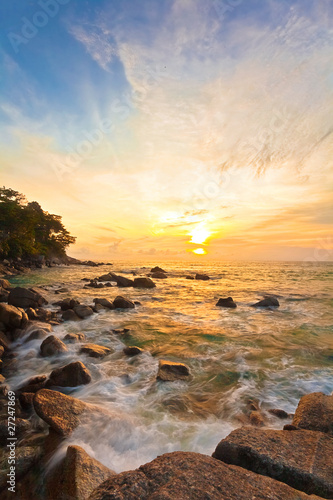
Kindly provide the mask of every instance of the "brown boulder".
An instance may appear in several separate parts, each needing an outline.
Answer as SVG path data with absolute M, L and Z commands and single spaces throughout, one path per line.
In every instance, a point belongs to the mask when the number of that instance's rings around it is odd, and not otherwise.
M 328 396 L 320 392 L 307 394 L 300 399 L 300 400 L 293 419 L 292 424 L 298 428 L 324 432 L 333 435 L 333 395 Z
M 11 289 L 8 299 L 9 304 L 17 307 L 28 308 L 28 307 L 35 308 L 39 307 L 47 303 L 46 299 L 38 292 L 34 290 L 21 287 L 18 287 Z
M 144 352 L 141 348 L 134 346 L 128 346 L 123 349 L 124 354 L 131 357 L 134 356 L 135 356 Z
M 280 305 L 277 299 L 273 297 L 268 297 L 252 305 L 252 307 L 261 307 L 265 308 L 274 307 L 279 307 Z
M 161 268 L 162 267 L 156 266 L 153 268 L 152 268 L 150 272 L 153 273 L 160 273 L 158 272 L 166 274 L 166 271 Z
M 198 280 L 202 280 L 206 281 L 211 279 L 210 278 L 208 275 L 202 274 L 197 273 L 195 276 L 195 279 Z
M 91 376 L 89 371 L 81 361 L 76 361 L 62 367 L 54 369 L 51 373 L 48 381 L 46 386 L 74 387 L 87 384 L 91 381 Z
M 4 351 L 8 351 L 10 348 L 10 342 L 5 333 L 1 332 L 0 333 L 0 347 L 1 345 L 4 349 Z
M 4 279 L 0 279 L 0 287 L 6 290 L 9 290 L 11 287 L 11 285 L 8 280 Z
M 74 500 L 84 500 L 88 499 L 93 490 L 110 477 L 116 473 L 109 469 L 98 461 L 87 454 L 84 449 L 79 446 L 68 446 L 66 456 L 56 468 L 47 476 L 45 488 L 47 500 L 71 499 Z
M 69 343 L 83 342 L 86 339 L 85 334 L 81 333 L 73 334 L 75 333 L 70 333 L 66 335 L 63 340 Z
M 26 343 L 31 341 L 33 340 L 42 339 L 48 336 L 48 332 L 45 330 L 41 328 L 34 330 L 25 340 L 24 342 Z
M 309 496 L 273 479 L 250 472 L 238 467 L 225 464 L 202 454 L 186 452 L 175 452 L 165 454 L 133 471 L 123 472 L 112 477 L 100 485 L 90 496 L 90 500 L 120 499 L 125 500 L 211 500 L 248 500 L 252 499 L 263 500 L 314 500 L 319 498 L 314 496 Z
M 163 272 L 154 272 L 149 275 L 149 276 L 154 279 L 166 279 L 169 277 Z
M 18 394 L 19 393 L 35 393 L 39 390 L 45 387 L 45 386 L 47 379 L 47 375 L 39 375 L 37 376 L 32 377 L 17 389 Z
M 216 304 L 216 306 L 220 307 L 231 308 L 236 308 L 237 306 L 235 302 L 233 301 L 232 297 L 228 297 L 226 298 L 220 298 Z
M 51 356 L 63 353 L 68 351 L 68 350 L 65 344 L 58 338 L 53 335 L 51 335 L 46 338 L 42 343 L 40 347 L 40 351 L 42 356 L 44 357 Z
M 327 498 L 333 498 L 333 440 L 324 434 L 311 431 L 293 431 L 261 430 L 250 427 L 243 427 L 234 431 L 218 444 L 213 456 L 226 463 L 236 465 L 260 474 L 271 477 L 309 494 L 315 494 Z
M 82 319 L 86 319 L 85 318 L 90 316 L 93 315 L 93 311 L 91 307 L 89 306 L 83 305 L 79 305 L 74 307 L 74 311 L 77 316 Z
M 83 345 L 80 350 L 80 353 L 87 354 L 89 357 L 100 358 L 104 357 L 113 352 L 112 350 L 104 346 L 90 343 Z
M 135 307 L 134 303 L 127 299 L 121 296 L 117 296 L 114 300 L 113 304 L 116 309 L 124 309 L 135 308 Z
M 62 315 L 62 320 L 67 321 L 79 321 L 80 319 L 78 315 L 71 309 L 67 309 L 69 310 L 64 311 Z
M 26 314 L 23 310 L 11 305 L 3 303 L 0 303 L 0 322 L 3 323 L 6 328 L 10 329 L 21 328 L 25 326 L 28 320 L 28 318 Z
M 73 309 L 81 303 L 77 300 L 69 298 L 67 298 L 59 302 L 59 304 L 61 308 L 62 311 L 65 311 L 69 309 Z
M 94 305 L 100 305 L 104 308 L 110 309 L 114 309 L 115 308 L 113 303 L 108 300 L 109 299 L 103 298 L 96 298 L 92 301 L 96 304 Z
M 140 278 L 135 278 L 134 281 L 133 287 L 136 288 L 152 288 L 156 287 L 155 283 L 149 278 L 145 277 L 138 277 Z
M 190 371 L 188 366 L 182 363 L 160 360 L 159 363 L 159 368 L 157 376 L 158 380 L 168 381 L 183 380 L 189 380 L 191 376 Z

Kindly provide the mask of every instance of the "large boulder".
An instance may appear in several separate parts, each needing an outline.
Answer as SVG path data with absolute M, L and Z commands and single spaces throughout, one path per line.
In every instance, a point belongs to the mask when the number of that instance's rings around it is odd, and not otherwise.
M 49 333 L 44 329 L 43 328 L 39 328 L 37 329 L 32 331 L 29 335 L 24 341 L 26 343 L 35 340 L 39 339 L 43 339 L 48 336 Z
M 86 354 L 90 357 L 98 358 L 102 358 L 113 352 L 112 350 L 104 346 L 90 343 L 83 345 L 80 350 L 80 353 Z
M 175 452 L 165 454 L 133 471 L 129 471 L 113 476 L 98 487 L 90 496 L 90 500 L 102 500 L 111 499 L 134 500 L 138 499 L 147 500 L 204 500 L 248 500 L 252 499 L 263 500 L 319 500 L 316 496 L 309 496 L 271 478 L 256 474 L 235 466 L 228 465 L 208 456 L 197 453 L 185 452 Z
M 293 419 L 292 424 L 301 429 L 305 429 L 327 433 L 333 436 L 333 395 L 328 396 L 320 392 L 306 394 L 300 400 Z
M 62 367 L 54 369 L 51 373 L 48 381 L 47 382 L 47 386 L 74 387 L 81 385 L 85 385 L 91 382 L 91 376 L 89 371 L 81 361 L 76 361 Z
M 77 300 L 70 298 L 66 298 L 64 299 L 58 303 L 60 306 L 62 311 L 65 311 L 69 309 L 72 309 L 77 306 L 81 303 Z
M 198 280 L 203 280 L 205 281 L 210 280 L 210 277 L 207 275 L 198 273 L 195 275 L 195 279 Z
M 85 338 L 85 334 L 81 333 L 69 333 L 68 335 L 67 333 L 63 340 L 67 342 L 68 343 L 76 343 L 85 341 L 86 337 Z
M 80 319 L 80 317 L 75 313 L 73 309 L 69 309 L 65 311 L 64 311 L 62 315 L 62 320 L 65 321 L 79 321 Z
M 0 332 L 0 346 L 3 347 L 4 351 L 6 351 L 10 350 L 10 341 L 4 332 Z
M 21 287 L 17 287 L 12 289 L 11 290 L 8 299 L 9 304 L 17 307 L 26 308 L 30 307 L 37 308 L 47 303 L 46 299 L 38 292 L 34 290 Z
M 252 305 L 252 307 L 261 307 L 266 308 L 275 307 L 279 307 L 280 305 L 278 300 L 274 297 L 268 297 Z
M 233 301 L 232 297 L 228 297 L 226 298 L 220 298 L 216 304 L 216 306 L 220 307 L 231 308 L 236 308 L 237 306 L 235 302 Z
M 274 478 L 308 494 L 315 494 L 327 498 L 333 498 L 333 440 L 325 434 L 311 431 L 282 431 L 266 429 L 261 430 L 250 427 L 243 427 L 234 431 L 219 443 L 212 456 L 226 463 L 236 465 L 260 474 Z
M 3 288 L 0 285 L 0 303 L 4 303 L 8 302 L 9 294 L 10 294 L 9 290 L 7 290 Z
M 107 299 L 105 298 L 96 298 L 92 301 L 96 304 L 95 305 L 99 304 L 100 305 L 104 308 L 110 309 L 114 309 L 115 308 L 113 303 Z
M 152 288 L 156 287 L 155 283 L 149 278 L 145 277 L 137 277 L 139 278 L 135 278 L 134 281 L 133 287 L 136 288 Z
M 134 303 L 127 299 L 121 296 L 117 296 L 114 300 L 113 304 L 116 310 L 117 309 L 130 309 L 135 308 L 135 307 Z
M 17 307 L 3 303 L 0 303 L 0 322 L 9 330 L 17 328 L 21 328 L 25 326 L 28 322 L 28 318 L 26 314 L 22 309 L 18 309 Z
M 127 278 L 122 276 L 117 275 L 111 272 L 109 274 L 103 275 L 98 278 L 98 281 L 111 281 L 116 282 L 118 287 L 132 287 L 133 285 L 133 280 Z
M 8 280 L 4 279 L 0 279 L 0 287 L 6 290 L 10 290 L 11 286 L 11 285 Z
M 79 305 L 74 307 L 74 311 L 77 316 L 82 319 L 83 319 L 92 315 L 93 315 L 93 311 L 91 307 L 89 306 L 83 305 Z
M 38 375 L 33 377 L 32 377 L 22 384 L 17 390 L 18 394 L 25 393 L 35 393 L 41 389 L 45 387 L 47 379 L 47 375 Z
M 51 335 L 46 338 L 42 343 L 40 347 L 40 351 L 42 356 L 45 357 L 51 356 L 67 352 L 68 350 L 65 344 L 58 338 L 53 335 Z
M 159 363 L 159 367 L 157 377 L 158 380 L 166 381 L 185 380 L 189 380 L 191 376 L 190 371 L 188 366 L 184 364 L 170 361 L 160 360 Z
M 51 472 L 47 477 L 45 488 L 47 500 L 69 499 L 74 500 L 84 500 L 88 499 L 93 490 L 107 479 L 116 474 L 98 461 L 88 455 L 84 449 L 79 446 L 72 445 L 67 448 L 66 456 Z

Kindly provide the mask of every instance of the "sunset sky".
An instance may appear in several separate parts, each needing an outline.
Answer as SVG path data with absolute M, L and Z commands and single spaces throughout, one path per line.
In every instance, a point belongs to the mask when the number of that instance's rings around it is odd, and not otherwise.
M 0 130 L 1 151 L 0 184 L 24 193 L 30 201 L 37 200 L 45 210 L 63 216 L 63 223 L 78 240 L 68 254 L 81 259 L 164 259 L 305 260 L 314 261 L 333 260 L 332 204 L 333 162 L 333 2 L 329 0 L 43 0 L 37 1 L 3 0 L 0 6 L 1 29 Z

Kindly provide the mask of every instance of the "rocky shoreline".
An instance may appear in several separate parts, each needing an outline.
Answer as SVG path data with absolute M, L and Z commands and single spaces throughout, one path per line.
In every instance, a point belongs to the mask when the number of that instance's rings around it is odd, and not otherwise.
M 255 400 L 249 400 L 248 411 L 244 418 L 244 425 L 219 442 L 210 456 L 189 452 L 167 453 L 133 471 L 117 474 L 93 458 L 81 447 L 74 444 L 67 447 L 66 455 L 53 467 L 49 467 L 61 443 L 81 425 L 92 420 L 97 427 L 102 417 L 116 422 L 122 416 L 63 393 L 62 389 L 91 383 L 91 373 L 80 359 L 65 365 L 61 362 L 61 357 L 73 343 L 78 345 L 77 355 L 83 354 L 100 359 L 112 352 L 108 347 L 87 343 L 83 334 L 69 334 L 61 340 L 51 330 L 62 321 L 80 321 L 102 310 L 133 309 L 139 305 L 120 295 L 112 301 L 105 298 L 95 298 L 91 306 L 83 305 L 74 299 L 66 298 L 55 303 L 57 311 L 50 311 L 40 290 L 14 287 L 4 278 L 0 282 L 0 351 L 1 356 L 0 395 L 0 437 L 2 448 L 0 456 L 0 498 L 48 500 L 59 499 L 97 500 L 114 499 L 238 499 L 280 499 L 333 498 L 333 396 L 315 392 L 302 397 L 293 417 L 279 409 L 269 410 L 275 417 L 284 419 L 288 422 L 282 431 L 265 428 L 265 415 Z M 13 393 L 5 380 L 20 369 L 13 346 L 19 341 L 25 342 L 32 338 L 40 340 L 40 356 L 59 359 L 59 363 L 49 374 L 32 377 Z M 147 277 L 136 277 L 132 280 L 110 273 L 90 281 L 92 289 L 114 281 L 120 289 L 128 286 L 151 288 L 156 286 L 152 279 L 167 279 L 167 274 L 162 268 L 153 268 Z M 187 365 L 160 359 L 156 378 L 161 381 L 190 380 L 192 375 Z M 8 417 L 11 406 L 15 407 L 15 471 L 10 470 L 8 434 L 12 420 Z M 125 356 L 137 356 L 143 351 L 135 345 L 123 348 Z M 277 299 L 268 298 L 254 305 L 258 307 L 278 307 Z M 216 306 L 233 308 L 237 307 L 232 298 L 220 299 Z M 207 280 L 206 275 L 197 275 L 190 278 Z M 114 335 L 126 335 L 126 331 L 114 331 Z M 9 490 L 13 481 L 15 492 Z

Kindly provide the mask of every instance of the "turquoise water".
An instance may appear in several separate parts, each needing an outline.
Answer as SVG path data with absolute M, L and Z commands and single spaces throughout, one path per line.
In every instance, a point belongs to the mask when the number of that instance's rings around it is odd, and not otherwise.
M 165 452 L 177 450 L 188 450 L 211 454 L 219 441 L 239 425 L 249 397 L 258 398 L 262 409 L 280 408 L 293 413 L 300 397 L 308 392 L 321 391 L 329 395 L 333 390 L 333 263 L 221 263 L 199 264 L 167 262 L 162 264 L 153 262 L 147 263 L 121 263 L 95 268 L 76 266 L 45 269 L 12 279 L 12 284 L 43 287 L 42 293 L 52 303 L 68 295 L 90 305 L 95 297 L 106 297 L 112 300 L 117 295 L 140 301 L 141 305 L 130 311 L 104 311 L 78 323 L 64 323 L 54 328 L 54 333 L 61 338 L 69 332 L 85 332 L 88 341 L 112 347 L 115 353 L 102 360 L 95 360 L 78 354 L 79 345 L 71 345 L 69 354 L 51 360 L 38 357 L 40 341 L 16 345 L 21 367 L 19 373 L 10 380 L 13 388 L 32 375 L 46 373 L 73 360 L 81 359 L 91 371 L 93 380 L 88 386 L 70 390 L 75 397 L 117 411 L 123 418 L 123 426 L 114 428 L 112 421 L 101 416 L 101 422 L 92 422 L 78 429 L 64 444 L 61 453 L 69 442 L 79 444 L 99 460 L 118 472 L 136 467 Z M 92 278 L 112 271 L 130 277 L 132 271 L 145 276 L 154 265 L 161 265 L 168 273 L 168 280 L 155 280 L 157 287 L 150 290 L 127 288 L 83 289 L 85 277 Z M 191 368 L 192 380 L 188 382 L 156 382 L 158 359 L 184 362 Z M 255 309 L 249 306 L 269 294 L 277 296 L 281 306 L 274 310 Z M 124 345 L 136 345 L 145 349 L 145 353 L 135 358 L 126 358 L 122 352 Z M 215 307 L 218 298 L 232 296 L 238 306 L 235 310 Z M 208 281 L 186 280 L 186 274 L 205 273 L 212 278 Z M 285 422 L 272 418 L 267 420 L 267 426 L 281 429 Z M 130 328 L 127 338 L 119 338 L 111 329 Z M 69 293 L 55 294 L 56 289 L 65 286 Z

